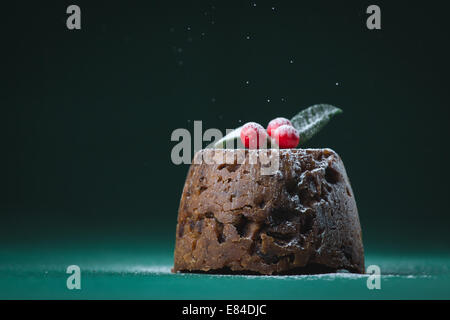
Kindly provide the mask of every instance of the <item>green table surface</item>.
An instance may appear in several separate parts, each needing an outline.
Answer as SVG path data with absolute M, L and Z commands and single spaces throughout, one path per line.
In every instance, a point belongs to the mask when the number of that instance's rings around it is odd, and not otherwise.
M 381 267 L 381 290 L 368 290 L 367 285 L 368 275 L 359 275 L 344 273 L 296 276 L 247 276 L 191 274 L 174 274 L 170 271 L 173 263 L 172 246 L 168 245 L 155 244 L 151 247 L 131 245 L 93 245 L 75 246 L 62 244 L 58 247 L 42 245 L 16 247 L 12 246 L 0 248 L 0 299 L 7 299 L 446 299 L 450 298 L 450 254 L 434 253 L 387 253 L 383 251 L 366 252 L 366 266 L 374 264 Z M 68 290 L 66 286 L 67 276 L 66 267 L 75 264 L 81 268 L 81 290 Z

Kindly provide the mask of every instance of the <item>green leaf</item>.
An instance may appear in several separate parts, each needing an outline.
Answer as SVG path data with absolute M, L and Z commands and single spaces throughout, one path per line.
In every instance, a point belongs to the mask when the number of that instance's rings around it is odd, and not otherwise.
M 235 129 L 221 139 L 217 141 L 214 145 L 214 148 L 232 148 L 230 147 L 236 148 L 238 145 L 239 140 L 240 142 L 240 135 L 242 127 L 243 126 L 240 127 Z
M 300 144 L 304 143 L 323 128 L 329 121 L 332 117 L 343 112 L 341 109 L 327 104 L 318 104 L 310 107 L 301 111 L 291 119 L 293 126 L 298 130 L 300 137 Z

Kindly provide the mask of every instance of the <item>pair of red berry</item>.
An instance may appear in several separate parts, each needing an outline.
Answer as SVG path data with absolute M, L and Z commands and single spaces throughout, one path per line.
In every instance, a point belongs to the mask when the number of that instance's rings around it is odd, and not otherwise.
M 280 117 L 270 121 L 267 127 L 267 132 L 259 123 L 251 122 L 247 123 L 242 127 L 240 137 L 242 142 L 246 148 L 253 149 L 258 149 L 267 145 L 267 140 L 269 136 L 276 142 L 279 147 L 283 149 L 294 148 L 299 144 L 299 133 L 288 119 Z

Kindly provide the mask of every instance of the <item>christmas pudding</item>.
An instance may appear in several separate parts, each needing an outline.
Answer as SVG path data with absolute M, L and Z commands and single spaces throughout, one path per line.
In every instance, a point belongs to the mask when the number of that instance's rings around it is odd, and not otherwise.
M 239 128 L 242 142 L 246 147 L 253 139 L 257 148 L 243 149 L 205 149 L 196 153 L 185 183 L 179 207 L 173 272 L 195 272 L 251 274 L 303 274 L 335 272 L 342 269 L 357 273 L 364 273 L 364 254 L 361 230 L 355 198 L 343 162 L 337 153 L 330 149 L 296 149 L 296 139 L 312 134 L 303 132 L 294 117 L 288 125 L 293 127 L 297 132 L 280 133 L 276 126 L 272 131 L 269 123 L 267 139 L 277 138 L 271 142 L 273 149 L 261 149 L 260 144 L 266 137 L 258 132 L 261 128 L 251 129 L 257 134 L 253 136 L 244 134 L 246 126 Z M 272 172 L 267 173 L 268 164 L 264 160 L 271 159 L 277 166 Z M 315 118 L 323 119 L 323 113 Z M 306 121 L 311 124 L 311 117 Z M 287 126 L 281 123 L 279 127 Z

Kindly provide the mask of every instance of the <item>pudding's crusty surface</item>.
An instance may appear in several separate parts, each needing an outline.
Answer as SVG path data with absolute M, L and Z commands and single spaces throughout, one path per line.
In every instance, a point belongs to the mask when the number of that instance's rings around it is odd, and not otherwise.
M 249 164 L 249 152 L 245 151 L 245 161 L 241 164 L 192 164 L 186 180 L 179 208 L 173 271 L 197 271 L 223 273 L 295 274 L 328 272 L 343 269 L 359 273 L 364 273 L 364 256 L 360 224 L 354 196 L 342 161 L 334 151 L 329 149 L 279 149 L 279 169 L 274 175 L 261 175 L 261 165 L 259 161 L 255 164 Z M 215 149 L 215 153 L 238 151 Z M 201 149 L 195 157 L 202 156 L 206 151 Z

